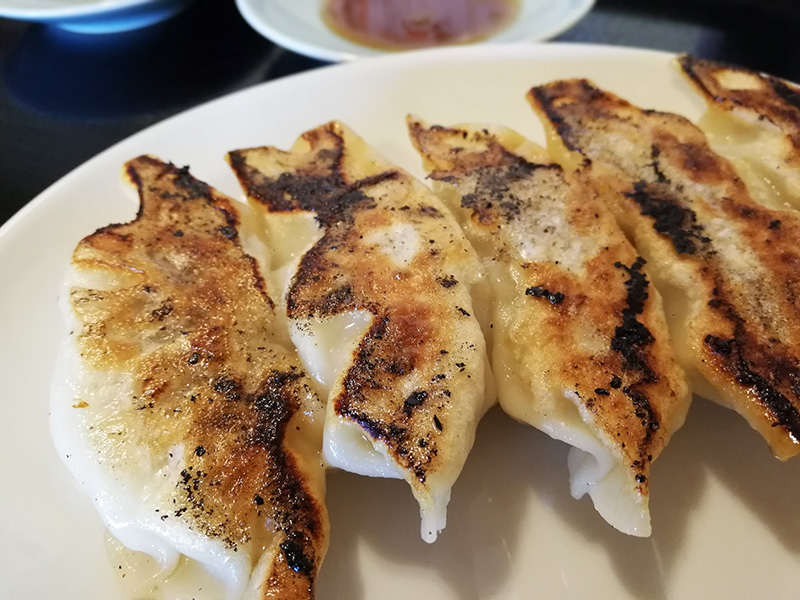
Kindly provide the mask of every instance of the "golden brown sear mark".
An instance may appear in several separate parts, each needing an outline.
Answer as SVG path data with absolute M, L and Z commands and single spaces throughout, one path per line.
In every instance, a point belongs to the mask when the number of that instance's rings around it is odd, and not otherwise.
M 109 289 L 72 288 L 71 304 L 81 326 L 78 343 L 82 357 L 93 370 L 125 372 L 133 382 L 133 396 L 122 400 L 119 418 L 126 424 L 119 451 L 134 445 L 157 460 L 183 446 L 181 470 L 161 519 L 180 519 L 188 528 L 209 538 L 221 540 L 230 550 L 252 553 L 253 566 L 265 552 L 270 565 L 259 587 L 263 598 L 312 599 L 315 580 L 327 547 L 328 521 L 323 502 L 319 456 L 301 456 L 287 441 L 288 434 L 307 436 L 312 447 L 321 445 L 322 406 L 292 354 L 274 342 L 274 310 L 254 260 L 243 251 L 238 238 L 239 212 L 231 200 L 183 170 L 146 155 L 128 162 L 125 170 L 140 192 L 139 215 L 130 223 L 105 227 L 84 239 L 74 252 L 73 265 L 78 272 L 104 275 L 111 284 Z
M 701 94 L 710 102 L 727 111 L 753 111 L 755 119 L 768 121 L 779 128 L 788 136 L 795 148 L 800 149 L 800 90 L 795 86 L 783 80 L 767 75 L 760 74 L 741 67 L 700 59 L 684 53 L 678 59 L 678 63 L 683 72 Z
M 679 115 L 638 108 L 582 79 L 549 83 L 530 90 L 529 99 L 549 129 L 554 149 L 568 165 L 582 162 L 600 187 L 610 190 L 609 203 L 618 220 L 651 265 L 657 284 L 665 290 L 668 312 L 674 315 L 672 333 L 684 362 L 692 374 L 695 391 L 737 410 L 761 433 L 777 457 L 785 460 L 800 451 L 800 388 L 793 382 L 800 377 L 798 335 L 800 328 L 796 290 L 800 221 L 793 212 L 767 210 L 754 201 L 728 161 L 712 151 L 701 130 Z
M 583 174 L 566 173 L 543 152 L 510 130 L 463 125 L 454 127 L 428 126 L 409 117 L 409 133 L 441 195 L 454 206 L 468 236 L 490 266 L 490 276 L 494 284 L 494 363 L 500 403 L 510 414 L 553 433 L 563 427 L 571 404 L 577 404 L 591 433 L 612 449 L 629 489 L 646 502 L 650 464 L 658 456 L 672 432 L 683 422 L 689 398 L 685 379 L 673 356 L 658 298 L 644 271 L 644 259 L 637 257 L 594 188 Z M 614 525 L 624 529 L 628 525 L 615 521 Z
M 376 155 L 356 134 L 335 121 L 303 134 L 290 153 L 267 147 L 230 152 L 229 161 L 252 205 L 274 218 L 282 213 L 311 212 L 321 227 L 321 237 L 302 255 L 285 297 L 288 317 L 301 324 L 354 311 L 366 311 L 372 319 L 329 397 L 337 418 L 359 426 L 372 442 L 384 445 L 390 458 L 400 467 L 420 503 L 431 505 L 435 487 L 454 482 L 471 445 L 477 421 L 484 410 L 484 342 L 472 306 L 469 289 L 480 276 L 480 265 L 456 223 L 434 195 L 406 173 Z
M 779 209 L 800 208 L 800 90 L 794 85 L 774 77 L 754 72 L 743 68 L 682 55 L 677 62 L 681 71 L 706 101 L 709 107 L 700 122 L 715 149 L 733 162 L 739 174 L 746 182 L 754 199 L 766 206 Z
M 322 142 L 318 136 L 311 136 L 312 143 L 326 143 L 331 144 L 318 152 L 314 161 L 295 172 L 283 171 L 275 178 L 270 178 L 246 162 L 247 150 L 232 151 L 228 156 L 230 163 L 240 181 L 246 182 L 248 193 L 252 199 L 264 204 L 270 212 L 312 211 L 323 226 L 330 226 L 342 221 L 352 224 L 354 211 L 375 208 L 375 202 L 361 189 L 398 177 L 396 171 L 386 171 L 348 183 L 342 174 L 342 161 L 344 154 L 341 138 L 327 138 Z

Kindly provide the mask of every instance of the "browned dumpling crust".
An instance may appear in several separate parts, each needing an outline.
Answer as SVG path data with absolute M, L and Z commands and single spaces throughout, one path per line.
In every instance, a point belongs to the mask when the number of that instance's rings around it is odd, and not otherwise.
M 798 267 L 800 263 L 800 222 L 795 212 L 767 210 L 754 201 L 728 161 L 712 151 L 702 131 L 680 115 L 640 109 L 584 80 L 567 80 L 532 88 L 529 99 L 549 130 L 553 149 L 565 164 L 582 164 L 603 190 L 616 217 L 650 265 L 656 284 L 664 296 L 674 342 L 696 392 L 739 411 L 765 439 L 775 455 L 784 460 L 800 452 L 800 368 L 800 321 L 798 317 Z
M 260 598 L 310 599 L 328 542 L 329 522 L 323 502 L 324 484 L 320 452 L 324 410 L 294 354 L 275 342 L 274 309 L 254 260 L 242 250 L 239 237 L 240 217 L 234 202 L 183 170 L 146 155 L 128 162 L 125 173 L 139 190 L 140 210 L 134 222 L 107 226 L 80 241 L 71 263 L 80 280 L 98 280 L 100 287 L 73 286 L 69 301 L 80 328 L 73 331 L 84 366 L 98 374 L 120 372 L 131 381 L 132 396 L 114 399 L 115 407 L 97 406 L 91 401 L 81 407 L 97 438 L 99 458 L 114 478 L 125 477 L 145 461 L 153 463 L 182 461 L 169 469 L 171 480 L 156 494 L 141 499 L 166 525 L 183 527 L 212 541 L 221 541 L 226 552 L 249 555 L 258 579 L 249 584 Z M 118 435 L 106 431 L 112 422 L 123 427 Z M 182 456 L 173 456 L 173 448 L 183 448 Z
M 472 303 L 471 290 L 481 282 L 483 272 L 475 254 L 449 211 L 425 186 L 372 151 L 363 140 L 340 123 L 333 122 L 304 133 L 289 153 L 270 147 L 236 150 L 228 158 L 252 206 L 270 218 L 307 214 L 314 215 L 320 235 L 303 253 L 287 286 L 285 300 L 287 317 L 302 331 L 341 315 L 358 312 L 368 315 L 368 325 L 350 352 L 330 386 L 326 436 L 326 455 L 333 465 L 367 474 L 401 476 L 409 482 L 423 512 L 423 537 L 430 542 L 444 526 L 444 510 L 453 484 L 472 445 L 478 420 L 487 408 L 485 342 Z M 368 439 L 372 448 L 365 449 L 389 464 L 385 469 L 372 471 L 355 466 L 363 449 L 335 441 L 342 428 L 357 428 L 357 439 Z
M 464 230 L 485 262 L 494 288 L 492 357 L 499 402 L 506 412 L 585 452 L 570 458 L 573 496 L 590 493 L 600 513 L 614 526 L 633 535 L 649 535 L 648 486 L 651 464 L 686 417 L 690 396 L 684 373 L 678 365 L 669 338 L 659 294 L 650 283 L 645 264 L 623 234 L 590 181 L 581 172 L 571 173 L 552 163 L 546 153 L 506 128 L 462 125 L 454 127 L 430 126 L 410 117 L 409 132 L 439 193 L 457 213 Z M 591 454 L 597 465 L 580 465 Z
M 733 162 L 739 174 L 745 181 L 754 199 L 771 209 L 800 208 L 800 88 L 780 79 L 738 67 L 682 55 L 677 61 L 681 71 L 708 103 L 708 110 L 700 122 L 715 150 Z

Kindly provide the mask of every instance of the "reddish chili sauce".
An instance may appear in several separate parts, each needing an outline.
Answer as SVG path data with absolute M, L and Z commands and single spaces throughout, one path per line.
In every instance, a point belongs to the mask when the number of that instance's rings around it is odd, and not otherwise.
M 327 0 L 323 12 L 323 19 L 330 28 L 339 35 L 358 44 L 386 50 L 397 50 L 471 42 L 488 37 L 504 28 L 517 16 L 519 9 L 519 0 Z

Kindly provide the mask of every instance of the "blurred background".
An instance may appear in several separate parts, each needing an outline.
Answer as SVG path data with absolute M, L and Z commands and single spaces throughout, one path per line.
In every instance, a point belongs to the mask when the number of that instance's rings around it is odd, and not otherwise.
M 102 150 L 149 125 L 201 103 L 245 87 L 329 64 L 291 52 L 261 36 L 243 19 L 233 0 L 194 0 L 170 18 L 149 27 L 106 35 L 78 34 L 50 24 L 0 18 L 0 225 L 53 182 Z M 800 55 L 797 51 L 800 29 L 800 2 L 789 0 L 599 0 L 587 15 L 554 40 L 631 46 L 681 52 L 731 62 L 800 82 Z

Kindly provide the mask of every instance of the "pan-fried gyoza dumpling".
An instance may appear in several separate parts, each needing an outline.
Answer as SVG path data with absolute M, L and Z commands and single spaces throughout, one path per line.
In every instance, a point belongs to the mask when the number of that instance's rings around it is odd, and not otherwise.
M 240 246 L 240 216 L 234 202 L 175 166 L 144 155 L 127 163 L 126 173 L 139 190 L 140 211 L 131 223 L 106 226 L 81 241 L 74 252 L 64 297 L 70 330 L 53 385 L 51 426 L 57 447 L 72 473 L 89 490 L 106 525 L 125 546 L 153 555 L 169 573 L 182 553 L 200 562 L 224 583 L 228 599 L 313 599 L 315 579 L 327 547 L 329 525 L 323 502 L 324 486 L 321 451 L 324 408 L 294 353 L 276 342 L 275 312 L 255 262 Z
M 682 71 L 708 103 L 708 110 L 700 122 L 714 149 L 732 162 L 755 199 L 770 209 L 800 208 L 800 89 L 782 80 L 745 69 L 683 55 L 677 60 Z
M 410 135 L 439 191 L 457 214 L 468 237 L 486 263 L 494 294 L 492 362 L 500 405 L 508 414 L 572 445 L 568 462 L 573 497 L 589 494 L 601 515 L 616 528 L 631 535 L 646 536 L 650 533 L 648 482 L 651 464 L 685 418 L 690 396 L 683 371 L 679 367 L 670 344 L 659 295 L 650 284 L 645 267 L 603 203 L 581 173 L 565 173 L 558 165 L 552 164 L 544 152 L 508 129 L 465 126 L 446 128 L 409 120 Z
M 650 266 L 656 285 L 664 297 L 673 341 L 695 392 L 738 411 L 763 436 L 777 457 L 784 460 L 800 452 L 800 287 L 800 215 L 792 211 L 767 210 L 754 201 L 728 161 L 713 152 L 701 130 L 680 115 L 640 109 L 584 80 L 567 80 L 533 88 L 528 97 L 550 132 L 553 151 L 567 164 L 585 163 L 616 216 Z
M 405 478 L 421 507 L 423 539 L 433 541 L 445 524 L 445 511 L 452 487 L 473 444 L 477 423 L 491 402 L 485 391 L 488 373 L 484 338 L 472 304 L 471 292 L 479 290 L 483 281 L 478 259 L 449 211 L 426 187 L 373 152 L 364 141 L 340 123 L 332 122 L 303 134 L 289 153 L 270 147 L 236 150 L 228 158 L 254 208 L 265 215 L 267 230 L 281 233 L 281 250 L 273 267 L 280 275 L 292 337 L 307 368 L 316 376 L 328 397 L 324 450 L 328 464 L 370 476 Z

